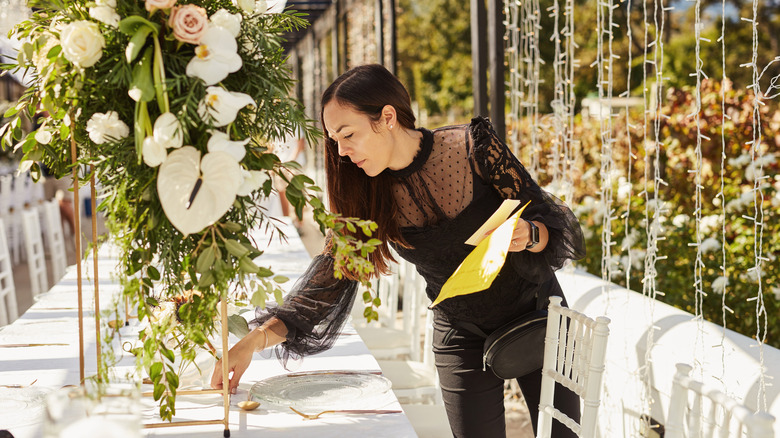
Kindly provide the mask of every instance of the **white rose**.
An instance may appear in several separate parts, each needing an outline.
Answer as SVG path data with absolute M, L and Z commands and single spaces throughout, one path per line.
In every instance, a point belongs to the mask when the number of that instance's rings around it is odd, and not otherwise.
M 114 8 L 110 6 L 97 6 L 89 8 L 89 13 L 92 18 L 105 24 L 111 27 L 117 27 L 119 22 L 121 18 Z
M 264 14 L 268 11 L 268 7 L 267 2 L 266 0 L 257 0 L 255 3 L 255 12 L 260 14 Z
M 102 57 L 102 51 L 105 46 L 105 41 L 96 23 L 85 21 L 76 21 L 67 25 L 62 31 L 60 40 L 64 56 L 67 60 L 80 67 L 91 67 Z
M 117 112 L 113 111 L 105 113 L 95 113 L 87 122 L 87 131 L 91 140 L 97 144 L 102 144 L 111 141 L 121 140 L 129 135 L 129 128 L 119 117 Z
M 235 39 L 240 34 L 240 28 L 242 17 L 240 13 L 232 14 L 224 9 L 220 9 L 210 17 L 211 24 L 228 30 Z

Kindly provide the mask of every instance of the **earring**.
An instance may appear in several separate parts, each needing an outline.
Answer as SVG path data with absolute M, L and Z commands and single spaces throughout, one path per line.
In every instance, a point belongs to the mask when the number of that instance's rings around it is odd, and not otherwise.
M 392 130 L 394 125 L 392 123 L 389 127 L 389 129 L 391 129 Z

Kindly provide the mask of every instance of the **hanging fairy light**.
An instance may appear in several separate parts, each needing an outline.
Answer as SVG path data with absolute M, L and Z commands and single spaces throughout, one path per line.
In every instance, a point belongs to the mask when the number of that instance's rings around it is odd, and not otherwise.
M 703 331 L 703 300 L 706 295 L 703 285 L 703 271 L 705 267 L 702 256 L 702 191 L 703 187 L 702 176 L 702 139 L 710 140 L 701 131 L 701 117 L 702 104 L 701 94 L 702 78 L 707 76 L 702 69 L 704 63 L 701 57 L 701 42 L 706 39 L 701 36 L 701 0 L 696 0 L 694 9 L 695 21 L 694 37 L 695 41 L 695 70 L 696 85 L 694 98 L 695 104 L 693 116 L 696 128 L 695 163 L 695 168 L 689 171 L 694 177 L 694 202 L 695 242 L 688 245 L 696 247 L 696 255 L 694 263 L 694 313 L 698 328 L 695 344 L 700 350 L 699 357 L 703 357 L 704 353 L 701 335 Z
M 539 49 L 539 35 L 541 28 L 539 21 L 540 16 L 538 0 L 529 0 L 521 3 L 521 34 L 522 77 L 523 99 L 521 103 L 521 110 L 530 126 L 529 138 L 530 148 L 530 161 L 529 172 L 537 178 L 541 171 L 540 162 L 541 150 L 538 137 L 539 127 L 539 85 L 542 81 L 540 77 L 540 66 L 542 62 Z
M 742 217 L 754 223 L 754 242 L 753 246 L 754 258 L 754 266 L 748 269 L 748 275 L 755 279 L 757 284 L 756 296 L 748 299 L 756 302 L 756 333 L 755 337 L 758 342 L 760 364 L 759 389 L 756 396 L 758 409 L 767 410 L 766 378 L 764 364 L 764 345 L 767 334 L 767 317 L 762 287 L 762 263 L 770 260 L 762 255 L 764 223 L 763 203 L 764 199 L 761 183 L 768 178 L 763 171 L 762 131 L 761 126 L 760 105 L 763 105 L 761 89 L 759 82 L 763 72 L 759 73 L 758 62 L 758 0 L 753 0 L 752 5 L 753 16 L 749 19 L 742 16 L 742 20 L 751 23 L 752 29 L 752 58 L 750 63 L 741 65 L 752 70 L 752 84 L 747 87 L 753 89 L 752 139 L 749 143 L 751 151 L 751 165 L 754 169 L 753 180 L 754 211 L 752 217 L 746 215 Z
M 507 142 L 510 148 L 516 156 L 520 157 L 520 129 L 521 109 L 520 105 L 523 94 L 521 87 L 523 65 L 520 52 L 520 31 L 519 27 L 520 17 L 520 1 L 509 0 L 504 3 L 505 27 L 505 54 L 508 64 L 508 88 L 506 92 L 509 101 Z
M 664 294 L 656 289 L 656 279 L 658 275 L 656 263 L 667 257 L 659 254 L 659 242 L 664 241 L 661 218 L 665 210 L 660 194 L 661 185 L 667 185 L 660 176 L 661 120 L 669 117 L 662 114 L 664 50 L 663 45 L 664 28 L 666 12 L 674 8 L 665 7 L 662 0 L 653 0 L 653 28 L 655 32 L 655 38 L 645 46 L 645 63 L 653 66 L 655 79 L 650 97 L 652 109 L 645 109 L 652 112 L 646 115 L 646 126 L 649 127 L 648 115 L 652 115 L 652 140 L 648 141 L 645 134 L 645 188 L 643 192 L 645 199 L 645 228 L 647 243 L 645 258 L 643 284 L 643 294 L 650 298 L 649 315 L 652 322 L 656 297 Z M 649 366 L 655 342 L 655 331 L 659 329 L 654 325 L 647 330 L 645 364 L 642 369 L 644 388 L 642 395 L 644 414 L 649 415 L 653 401 L 651 370 Z M 647 10 L 645 5 L 643 10 L 645 22 L 645 42 L 648 34 Z M 652 185 L 647 169 L 653 168 Z M 647 52 L 652 49 L 652 59 L 648 59 Z M 647 83 L 645 83 L 645 93 L 647 93 Z
M 612 239 L 612 221 L 616 219 L 615 214 L 612 183 L 613 173 L 613 146 L 615 141 L 613 137 L 612 126 L 613 110 L 612 105 L 613 61 L 616 56 L 613 51 L 612 43 L 613 39 L 613 29 L 616 25 L 613 20 L 613 10 L 620 5 L 613 5 L 611 0 L 602 0 L 598 2 L 597 13 L 597 57 L 594 63 L 598 70 L 599 112 L 601 148 L 601 163 L 600 174 L 601 178 L 600 197 L 602 213 L 602 249 L 601 272 L 603 280 L 611 281 L 615 272 L 615 265 L 612 255 L 612 247 L 615 243 Z M 605 49 L 604 45 L 604 39 L 608 40 Z
M 624 215 L 624 236 L 623 251 L 625 251 L 625 262 L 623 267 L 625 276 L 626 288 L 630 290 L 631 286 L 630 278 L 633 260 L 632 248 L 632 244 L 630 220 L 631 204 L 633 193 L 632 178 L 633 162 L 636 158 L 633 149 L 631 132 L 633 125 L 631 120 L 630 109 L 631 87 L 633 56 L 631 48 L 633 43 L 633 34 L 631 28 L 631 17 L 632 1 L 628 0 L 626 7 L 628 12 L 626 15 L 626 32 L 628 41 L 627 60 L 627 64 L 626 91 L 620 95 L 625 98 L 625 118 L 627 146 L 627 159 L 626 180 L 625 184 L 627 189 L 626 200 L 626 205 Z

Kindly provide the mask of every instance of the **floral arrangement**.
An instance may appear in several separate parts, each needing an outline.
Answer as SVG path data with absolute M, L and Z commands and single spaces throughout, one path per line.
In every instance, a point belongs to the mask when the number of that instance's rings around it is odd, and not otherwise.
M 32 17 L 11 31 L 22 43 L 16 62 L 3 68 L 24 70 L 30 79 L 29 89 L 4 115 L 12 119 L 0 131 L 3 146 L 23 153 L 22 169 L 39 176 L 41 162 L 58 178 L 79 169 L 81 182 L 94 177 L 101 188 L 99 209 L 105 213 L 113 242 L 121 249 L 124 293 L 131 298 L 140 320 L 147 318 L 164 302 L 183 295 L 189 298 L 176 307 L 178 326 L 176 349 L 167 344 L 172 326 L 156 318 L 142 333 L 134 353 L 151 379 L 163 419 L 172 418 L 178 379 L 174 364 L 193 360 L 214 333 L 219 300 L 247 300 L 254 305 L 263 305 L 269 296 L 281 301 L 283 278 L 257 262 L 262 252 L 249 237 L 249 230 L 260 228 L 272 234 L 280 230 L 259 203 L 273 192 L 271 175 L 275 173 L 289 183 L 285 194 L 300 217 L 305 206 L 310 206 L 322 230 L 334 229 L 334 252 L 338 262 L 368 279 L 373 269 L 365 258 L 379 242 L 370 238 L 375 224 L 330 214 L 316 196 L 320 189 L 305 175 L 286 176 L 285 168 L 300 169 L 295 162 L 283 163 L 267 149 L 268 143 L 300 130 L 313 142 L 319 135 L 306 118 L 300 103 L 288 95 L 293 83 L 280 42 L 280 33 L 307 25 L 300 13 L 267 13 L 264 1 L 238 0 L 235 4 L 227 0 L 188 2 L 184 0 L 53 0 L 34 4 Z M 357 241 L 339 233 L 343 227 L 363 229 L 366 238 Z M 38 117 L 38 129 L 23 133 L 21 119 Z M 368 294 L 366 315 L 375 319 L 378 300 Z

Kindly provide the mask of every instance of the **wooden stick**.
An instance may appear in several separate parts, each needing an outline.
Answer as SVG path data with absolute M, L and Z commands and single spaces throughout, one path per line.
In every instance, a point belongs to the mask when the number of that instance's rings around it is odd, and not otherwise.
M 97 371 L 98 381 L 101 377 L 101 367 L 100 369 L 101 354 L 100 313 L 99 285 L 98 259 L 97 233 L 96 210 L 96 197 L 95 178 L 94 174 L 95 168 L 91 166 L 92 173 L 91 180 L 91 214 L 93 257 L 94 307 L 95 329 L 96 343 Z
M 74 238 L 76 258 L 77 278 L 78 319 L 79 337 L 79 353 L 80 381 L 83 386 L 85 379 L 85 363 L 84 340 L 83 314 L 82 291 L 82 279 L 81 262 L 82 258 L 81 249 L 81 240 L 79 191 L 77 157 L 77 147 L 74 135 L 71 131 L 71 155 L 73 167 L 72 173 L 73 185 L 73 199 L 74 207 L 73 211 L 74 217 Z M 75 117 L 71 116 L 71 120 L 75 122 Z
M 228 344 L 228 332 L 227 313 L 228 309 L 227 302 L 227 291 L 224 290 L 221 302 L 221 325 L 222 347 L 223 351 L 222 360 L 223 387 L 224 419 L 224 426 L 223 437 L 226 438 L 230 437 L 229 422 L 230 394 L 229 369 L 229 364 L 228 353 L 229 349 Z
M 176 393 L 178 395 L 197 395 L 218 394 L 222 394 L 224 390 L 218 389 L 204 389 L 202 390 L 177 390 Z M 152 391 L 142 392 L 142 396 L 147 397 L 154 396 Z M 170 392 L 166 391 L 162 394 L 166 395 Z
M 160 423 L 144 424 L 143 427 L 146 428 L 162 428 L 167 427 L 190 426 L 199 425 L 218 424 L 222 424 L 224 420 L 190 420 L 192 421 L 187 421 L 164 423 Z

